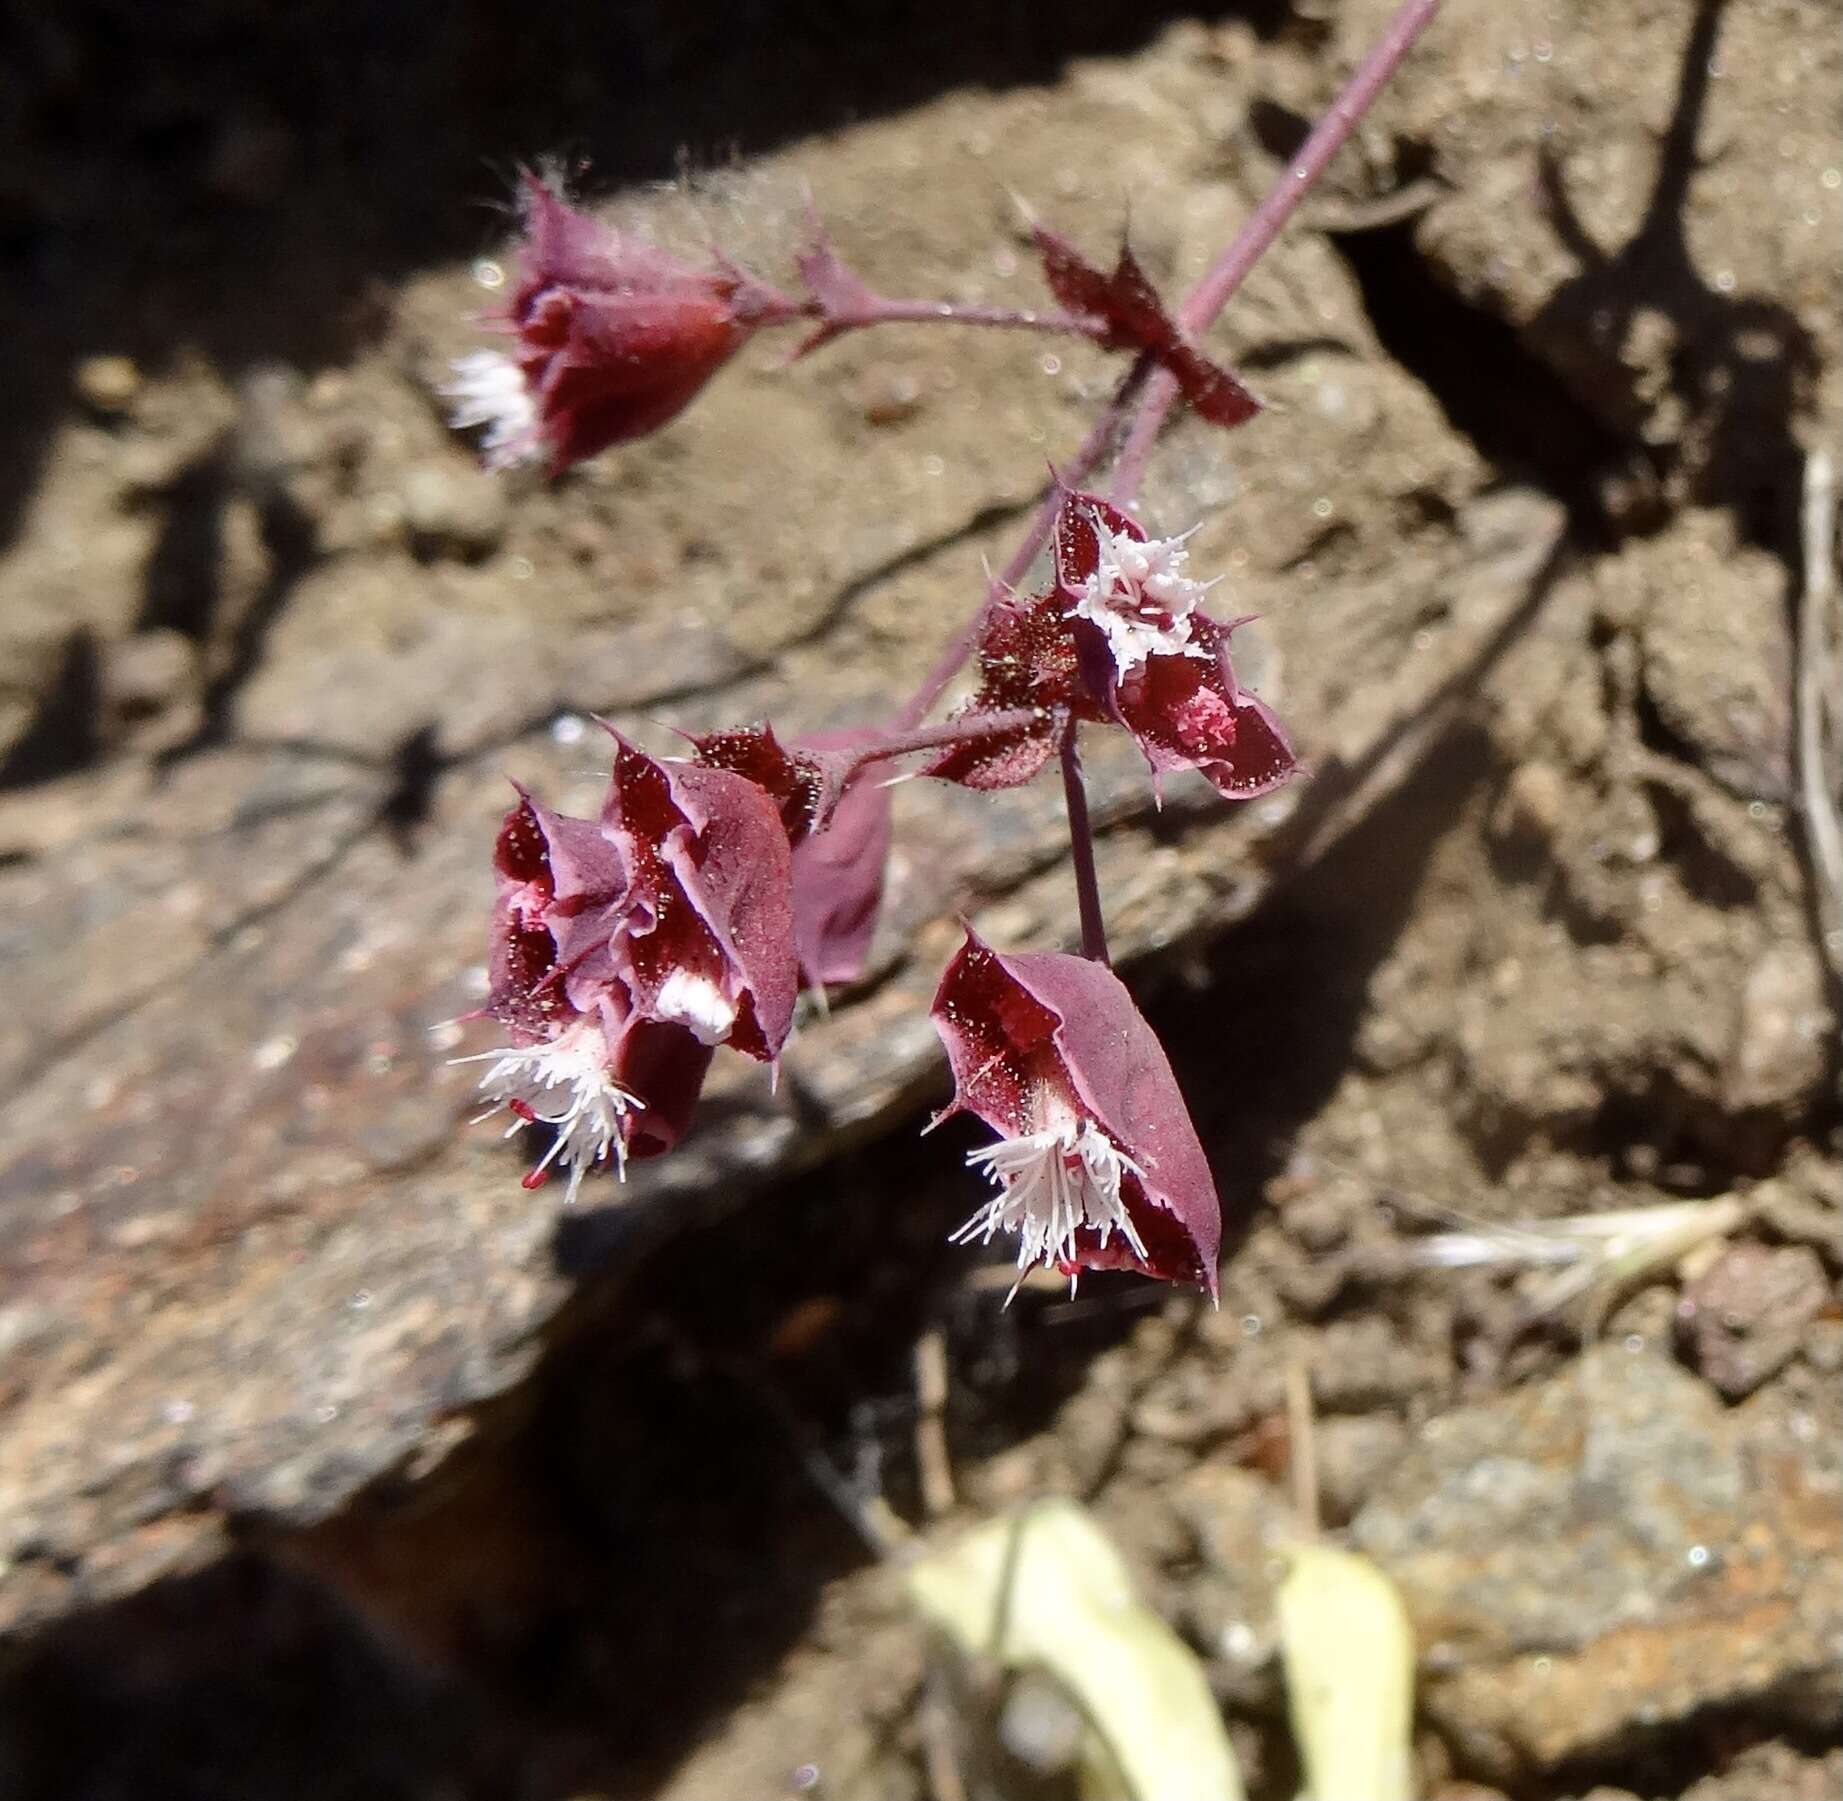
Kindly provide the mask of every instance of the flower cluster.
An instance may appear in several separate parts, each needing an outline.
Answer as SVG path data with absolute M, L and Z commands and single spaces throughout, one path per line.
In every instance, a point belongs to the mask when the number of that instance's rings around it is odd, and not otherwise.
M 555 1136 L 529 1180 L 565 1165 L 573 1199 L 587 1170 L 669 1150 L 685 1132 L 716 1046 L 772 1062 L 787 1039 L 796 993 L 861 975 L 879 907 L 890 838 L 889 788 L 873 776 L 877 764 L 928 748 L 927 775 L 981 789 L 1027 781 L 1081 723 L 1122 727 L 1139 743 L 1154 776 L 1192 767 L 1228 796 L 1265 792 L 1294 771 L 1292 752 L 1272 715 L 1237 684 L 1226 648 L 1232 629 L 1200 609 L 1208 586 L 1189 575 L 1184 539 L 1153 539 L 1131 517 L 1098 496 L 1065 490 L 1053 523 L 1051 584 L 1039 595 L 994 604 L 978 637 L 981 688 L 947 726 L 905 735 L 856 730 L 785 743 L 765 724 L 694 737 L 692 759 L 652 759 L 616 733 L 611 784 L 597 821 L 558 816 L 522 792 L 499 833 L 489 1012 L 512 1041 L 487 1055 L 483 1089 L 521 1125 L 545 1124 Z M 999 1136 L 968 1156 L 994 1190 L 956 1235 L 961 1240 L 1014 1236 L 1019 1269 L 1125 1268 L 1214 1291 L 1221 1216 L 1209 1169 L 1161 1046 L 1105 962 L 1061 953 L 1001 954 L 971 935 L 943 976 L 931 1011 L 957 1085 L 945 1118 L 969 1112 Z
M 495 850 L 496 889 L 487 1006 L 511 1043 L 484 1056 L 483 1092 L 513 1115 L 512 1131 L 531 1123 L 554 1128 L 554 1140 L 530 1179 L 541 1179 L 553 1161 L 568 1167 L 571 1200 L 589 1168 L 663 1153 L 683 1136 L 716 1047 L 725 1044 L 763 1062 L 777 1058 L 790 1029 L 798 980 L 793 948 L 791 859 L 785 830 L 773 801 L 757 784 L 726 770 L 649 757 L 616 734 L 612 779 L 598 821 L 555 814 L 522 792 L 502 824 Z
M 802 357 L 849 332 L 883 324 L 928 321 L 1029 329 L 1084 337 L 1108 350 L 1145 356 L 1166 370 L 1200 416 L 1230 428 L 1253 416 L 1260 404 L 1241 382 L 1191 345 L 1124 244 L 1111 274 L 1091 266 L 1064 240 L 1039 228 L 1035 235 L 1047 285 L 1065 311 L 1042 312 L 891 298 L 876 292 L 843 263 L 816 218 L 793 266 L 806 293 L 790 296 L 721 256 L 699 268 L 636 236 L 612 229 L 567 203 L 555 185 L 527 171 L 522 179 L 522 233 L 509 300 L 487 321 L 508 336 L 508 350 L 475 352 L 458 360 L 446 389 L 457 427 L 476 429 L 489 467 L 543 461 L 552 475 L 605 449 L 649 435 L 677 416 L 756 331 L 801 322 L 811 328 L 793 354 Z
M 954 1236 L 960 1241 L 1014 1240 L 1018 1270 L 1126 1269 L 1216 1292 L 1221 1212 L 1209 1166 L 1164 1051 L 1108 962 L 1076 734 L 1121 730 L 1143 754 L 1157 798 L 1166 775 L 1192 770 L 1230 800 L 1267 793 L 1297 772 L 1294 753 L 1276 717 L 1237 678 L 1229 646 L 1242 620 L 1206 610 L 1213 585 L 1191 572 L 1189 534 L 1157 538 L 1117 502 L 1078 487 L 1103 453 L 1096 447 L 1053 489 L 1027 539 L 942 663 L 887 723 L 784 741 L 763 724 L 695 736 L 685 757 L 653 758 L 616 733 L 609 791 L 595 820 L 558 815 L 521 790 L 497 841 L 488 1004 L 505 1042 L 483 1055 L 482 1091 L 512 1122 L 552 1132 L 527 1182 L 566 1169 L 572 1199 L 589 1171 L 663 1153 L 683 1137 L 719 1046 L 773 1065 L 788 1038 L 798 992 L 856 980 L 866 971 L 891 845 L 890 764 L 919 756 L 915 773 L 980 791 L 1022 785 L 1057 758 L 1065 786 L 1082 923 L 1082 954 L 996 951 L 970 932 L 942 975 L 931 1011 L 955 1084 L 940 1120 L 970 1114 L 995 1135 L 967 1156 L 991 1190 Z M 1112 492 L 1132 493 L 1159 425 L 1176 397 L 1217 427 L 1237 427 L 1259 411 L 1254 395 L 1192 342 L 1330 154 L 1316 137 L 1318 161 L 1295 171 L 1182 308 L 1168 309 L 1127 246 L 1106 271 L 1049 230 L 1033 229 L 1054 312 L 887 298 L 846 267 L 816 221 L 791 266 L 800 291 L 785 294 L 717 255 L 700 267 L 589 219 L 546 181 L 526 176 L 516 279 L 496 323 L 507 343 L 455 366 L 456 423 L 477 428 L 489 464 L 543 461 L 553 475 L 609 446 L 638 439 L 673 419 L 758 330 L 801 323 L 797 356 L 872 325 L 942 323 L 1065 333 L 1134 360 L 1112 417 L 1098 447 L 1123 436 Z M 1423 22 L 1428 0 L 1415 0 L 1327 129 L 1346 132 Z M 947 720 L 926 724 L 935 701 L 969 654 L 977 672 L 971 695 Z M 1025 580 L 1047 546 L 1042 580 Z

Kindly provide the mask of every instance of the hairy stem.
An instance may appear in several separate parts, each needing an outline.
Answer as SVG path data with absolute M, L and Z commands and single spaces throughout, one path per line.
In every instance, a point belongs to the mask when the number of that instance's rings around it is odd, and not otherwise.
M 1109 336 L 1108 327 L 1096 320 L 1058 310 L 1035 310 L 870 295 L 850 304 L 816 300 L 804 303 L 787 317 L 816 320 L 832 334 L 890 323 L 943 323 L 1031 331 L 1103 341 Z
M 857 749 L 835 777 L 840 790 L 864 768 L 875 763 L 924 750 L 948 748 L 999 736 L 1040 724 L 1045 716 L 1033 708 L 1017 708 L 987 712 L 929 727 L 896 730 L 881 737 L 876 743 Z
M 1177 321 L 1193 337 L 1209 327 L 1308 194 L 1438 10 L 1441 0 L 1405 0 L 1376 44 L 1369 51 L 1274 186 L 1180 306 Z M 1115 468 L 1112 490 L 1114 499 L 1125 506 L 1134 500 L 1154 443 L 1178 394 L 1177 384 L 1166 370 L 1154 372 Z
M 1105 965 L 1110 964 L 1095 861 L 1093 836 L 1076 739 L 1076 727 L 1072 721 L 1064 732 L 1060 749 L 1060 760 L 1070 834 L 1084 956 Z

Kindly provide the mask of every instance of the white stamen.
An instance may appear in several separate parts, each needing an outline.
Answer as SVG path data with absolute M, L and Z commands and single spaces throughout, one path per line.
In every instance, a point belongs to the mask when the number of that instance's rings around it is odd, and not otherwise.
M 568 1167 L 566 1203 L 573 1204 L 587 1169 L 612 1158 L 620 1179 L 625 1180 L 626 1143 L 621 1123 L 627 1113 L 645 1108 L 643 1100 L 611 1081 L 606 1070 L 607 1045 L 597 1022 L 579 1019 L 550 1042 L 524 1047 L 510 1047 L 454 1061 L 490 1063 L 479 1087 L 499 1107 L 516 1103 L 530 1111 L 530 1120 L 515 1111 L 508 1138 L 531 1122 L 552 1126 L 557 1136 L 532 1173 L 534 1177 L 556 1162 Z
M 536 459 L 540 453 L 535 405 L 523 375 L 515 363 L 499 352 L 479 351 L 452 362 L 454 379 L 438 391 L 455 402 L 450 421 L 457 428 L 486 427 L 480 445 L 489 468 L 503 468 Z
M 1192 639 L 1190 616 L 1213 583 L 1198 582 L 1181 573 L 1188 554 L 1183 547 L 1191 532 L 1175 538 L 1140 541 L 1123 532 L 1114 534 L 1098 516 L 1092 521 L 1098 540 L 1098 565 L 1076 598 L 1073 613 L 1102 628 L 1120 674 L 1125 674 L 1151 655 L 1181 655 L 1207 659 L 1211 651 Z
M 969 1153 L 967 1164 L 985 1169 L 1000 1191 L 952 1235 L 951 1242 L 988 1241 L 1001 1230 L 1019 1234 L 1018 1266 L 1023 1271 L 1038 1263 L 1051 1267 L 1076 1260 L 1078 1232 L 1092 1230 L 1104 1245 L 1116 1231 L 1143 1261 L 1145 1248 L 1120 1197 L 1124 1173 L 1145 1173 L 1088 1120 L 996 1142 Z
M 737 1008 L 708 977 L 682 968 L 674 968 L 661 986 L 655 999 L 653 1010 L 659 1018 L 674 1020 L 685 1025 L 704 1045 L 716 1045 L 725 1041 L 735 1024 Z

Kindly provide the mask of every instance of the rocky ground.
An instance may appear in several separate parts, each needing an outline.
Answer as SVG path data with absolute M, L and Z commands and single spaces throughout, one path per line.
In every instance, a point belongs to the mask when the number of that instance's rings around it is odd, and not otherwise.
M 1127 1280 L 1021 1295 L 944 1236 L 970 1209 L 962 1143 L 913 1137 L 942 1080 L 921 1005 L 964 916 L 1008 945 L 1067 943 L 1075 920 L 1054 797 L 899 791 L 900 850 L 870 979 L 804 1028 L 773 1096 L 754 1070 L 726 1075 L 681 1154 L 565 1214 L 471 1112 L 452 1019 L 478 995 L 489 839 L 508 773 L 579 809 L 598 787 L 592 710 L 649 739 L 763 713 L 804 728 L 868 718 L 944 638 L 1108 388 L 1094 355 L 936 329 L 862 335 L 788 370 L 758 345 L 665 434 L 547 486 L 480 475 L 433 394 L 497 271 L 504 167 L 560 149 L 644 229 L 780 272 L 808 188 L 852 261 L 890 289 L 1002 301 L 1036 294 L 1011 193 L 1101 254 L 1124 216 L 1154 277 L 1181 287 L 1243 216 L 1388 10 L 1377 0 L 1157 19 L 1126 5 L 993 12 L 961 28 L 901 5 L 759 7 L 719 27 L 687 7 L 316 9 L 312 21 L 222 0 L 174 20 L 74 6 L 28 26 L 0 191 L 0 320 L 16 353 L 0 484 L 0 1700 L 0 1788 L 35 1797 L 930 1794 L 929 1644 L 852 1522 L 884 1506 L 931 1534 L 1044 1491 L 1084 1496 L 1210 1671 L 1260 1801 L 1295 1792 L 1275 1666 L 1269 1550 L 1290 1532 L 1287 1372 L 1309 1371 L 1324 1518 L 1395 1577 L 1418 1636 L 1420 1786 L 1444 1801 L 1787 1801 L 1843 1794 L 1843 1210 L 1835 1007 L 1794 798 L 1792 675 L 1803 457 L 1843 422 L 1843 48 L 1823 0 L 1504 7 L 1457 0 L 1213 338 L 1273 404 L 1233 440 L 1179 426 L 1153 464 L 1150 505 L 1262 620 L 1249 666 L 1312 762 L 1311 782 L 1237 811 L 1185 786 L 1155 815 L 1133 761 L 1096 758 L 1101 868 L 1118 944 L 1193 1101 L 1238 1239 L 1219 1312 Z M 1430 1229 L 1700 1202 L 1672 1253 L 1564 1304 L 1499 1269 L 1426 1270 L 1412 1251 Z M 920 1477 L 917 1430 L 945 1433 L 955 1495 Z M 683 142 L 736 163 L 656 190 Z M 945 1349 L 945 1402 L 918 1401 L 916 1345 Z

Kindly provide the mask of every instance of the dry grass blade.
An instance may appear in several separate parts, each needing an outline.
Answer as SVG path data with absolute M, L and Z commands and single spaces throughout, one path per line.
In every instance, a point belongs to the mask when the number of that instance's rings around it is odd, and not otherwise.
M 1322 1545 L 1306 1545 L 1294 1551 L 1276 1600 L 1293 1730 L 1306 1777 L 1301 1801 L 1409 1801 L 1412 1789 L 1413 1634 L 1402 1602 L 1392 1583 L 1375 1565 L 1355 1554 Z
M 1433 1235 L 1415 1242 L 1409 1253 L 1414 1264 L 1431 1268 L 1493 1267 L 1554 1270 L 1530 1299 L 1533 1314 L 1553 1314 L 1586 1295 L 1597 1312 L 1628 1287 L 1674 1265 L 1687 1254 L 1736 1230 L 1746 1218 L 1747 1205 L 1735 1196 L 1713 1200 L 1675 1203 L 1554 1219 L 1471 1223 L 1465 1230 Z
M 1798 667 L 1795 696 L 1799 782 L 1814 889 L 1820 945 L 1835 984 L 1843 991 L 1843 825 L 1839 821 L 1835 774 L 1830 754 L 1837 721 L 1828 717 L 1833 689 L 1831 611 L 1836 591 L 1835 528 L 1837 506 L 1835 464 L 1828 450 L 1811 451 L 1805 463 L 1802 515 L 1803 590 L 1798 615 Z

